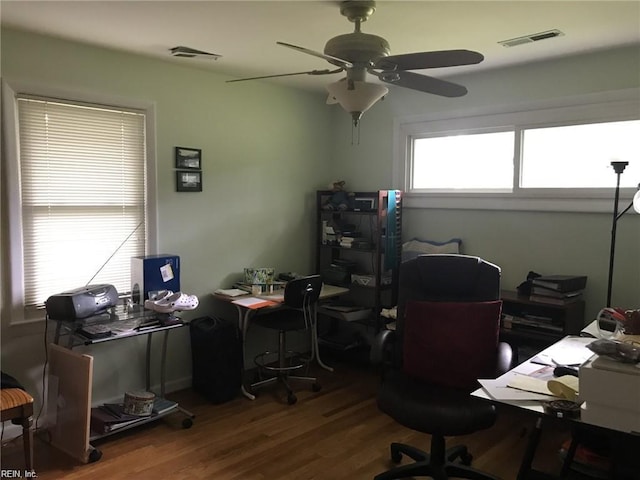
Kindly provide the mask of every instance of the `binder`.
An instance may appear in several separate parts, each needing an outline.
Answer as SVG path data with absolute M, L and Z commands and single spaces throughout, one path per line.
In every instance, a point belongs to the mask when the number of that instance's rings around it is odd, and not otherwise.
M 547 276 L 542 276 L 532 279 L 532 285 L 543 287 L 560 292 L 568 292 L 580 290 L 586 288 L 587 276 L 577 275 L 549 275 Z

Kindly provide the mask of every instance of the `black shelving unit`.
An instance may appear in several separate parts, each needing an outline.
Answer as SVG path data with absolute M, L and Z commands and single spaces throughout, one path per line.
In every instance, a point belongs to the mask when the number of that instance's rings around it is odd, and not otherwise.
M 358 349 L 369 345 L 371 337 L 379 332 L 385 321 L 380 315 L 381 309 L 393 307 L 397 302 L 398 271 L 401 257 L 402 219 L 402 192 L 398 190 L 387 190 L 356 192 L 350 194 L 346 209 L 331 209 L 327 206 L 333 194 L 330 190 L 317 191 L 316 212 L 316 272 L 322 275 L 325 283 L 348 287 L 351 291 L 337 300 L 338 305 L 326 305 L 319 308 L 321 328 L 320 345 L 326 348 L 336 350 Z

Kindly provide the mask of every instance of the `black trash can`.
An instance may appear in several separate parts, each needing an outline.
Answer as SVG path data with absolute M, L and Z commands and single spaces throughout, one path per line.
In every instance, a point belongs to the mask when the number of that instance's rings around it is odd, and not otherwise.
M 233 323 L 219 318 L 206 316 L 195 319 L 190 322 L 190 331 L 192 358 L 192 388 L 214 404 L 224 403 L 236 397 L 240 391 L 243 366 L 242 351 L 239 328 Z

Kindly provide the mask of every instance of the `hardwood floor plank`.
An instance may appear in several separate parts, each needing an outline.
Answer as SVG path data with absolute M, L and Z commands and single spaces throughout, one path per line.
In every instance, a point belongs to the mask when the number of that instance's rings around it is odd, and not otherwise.
M 173 414 L 161 420 L 94 442 L 104 455 L 97 463 L 82 465 L 56 450 L 36 435 L 35 448 L 35 469 L 39 480 L 97 480 L 134 478 L 138 480 L 165 478 L 199 480 L 312 480 L 369 479 L 390 467 L 389 446 L 391 442 L 403 442 L 428 450 L 431 436 L 406 429 L 378 410 L 375 399 L 379 378 L 366 366 L 343 363 L 336 365 L 336 372 L 314 371 L 324 388 L 319 392 L 312 392 L 308 385 L 295 385 L 298 402 L 289 407 L 282 389 L 263 388 L 254 402 L 240 396 L 222 405 L 213 405 L 189 389 L 169 396 L 196 415 L 192 429 L 182 429 L 183 414 Z M 503 410 L 493 428 L 467 436 L 447 439 L 447 445 L 466 443 L 474 456 L 474 465 L 507 480 L 514 480 L 527 442 L 527 435 L 534 423 L 533 417 L 511 410 Z M 535 464 L 551 472 L 559 472 L 558 448 L 569 432 L 559 429 L 543 437 L 544 442 Z M 22 442 L 18 440 L 2 447 L 2 469 L 22 468 Z

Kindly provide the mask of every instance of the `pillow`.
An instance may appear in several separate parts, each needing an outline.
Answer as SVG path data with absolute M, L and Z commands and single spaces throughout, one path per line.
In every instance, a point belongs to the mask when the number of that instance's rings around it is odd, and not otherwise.
M 477 378 L 493 378 L 495 373 L 499 328 L 502 300 L 484 302 L 443 302 L 409 301 L 406 306 L 404 321 L 403 366 L 405 373 L 411 377 L 431 383 L 470 390 L 478 387 Z
M 460 253 L 460 246 L 463 241 L 459 238 L 454 238 L 444 242 L 439 242 L 428 240 L 413 239 L 403 244 L 402 249 L 402 262 L 410 260 L 422 254 L 456 254 Z

